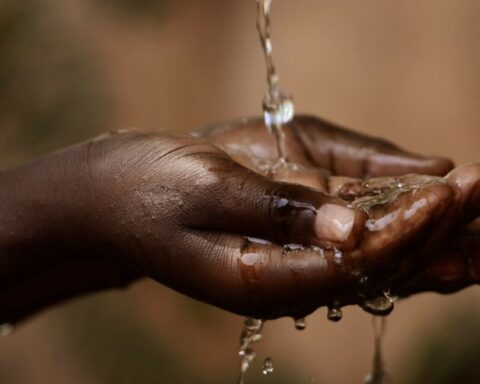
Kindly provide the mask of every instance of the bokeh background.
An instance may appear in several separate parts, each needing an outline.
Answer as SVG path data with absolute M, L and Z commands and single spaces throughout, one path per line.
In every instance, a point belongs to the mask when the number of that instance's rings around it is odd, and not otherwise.
M 0 0 L 0 168 L 11 167 L 28 159 L 110 129 L 137 126 L 145 129 L 185 131 L 225 119 L 258 114 L 265 87 L 263 59 L 255 31 L 255 0 Z M 476 0 L 386 0 L 275 0 L 273 7 L 274 54 L 283 86 L 293 93 L 298 111 L 313 113 L 362 132 L 386 137 L 408 148 L 422 153 L 446 155 L 460 163 L 480 159 L 480 2 Z M 237 352 L 241 318 L 187 298 L 151 281 L 143 281 L 123 292 L 108 292 L 81 298 L 42 313 L 16 328 L 11 336 L 0 339 L 0 384 L 209 383 L 234 383 L 238 372 Z M 427 293 L 400 303 L 388 321 L 384 353 L 395 383 L 480 383 L 480 288 L 472 288 L 447 297 Z M 309 317 L 306 331 L 295 331 L 291 318 L 266 323 L 264 340 L 257 347 L 259 358 L 246 383 L 361 383 L 370 367 L 373 345 L 371 317 L 356 308 L 348 308 L 340 324 L 328 323 L 324 308 Z M 261 374 L 261 359 L 272 355 L 276 372 L 264 378 Z

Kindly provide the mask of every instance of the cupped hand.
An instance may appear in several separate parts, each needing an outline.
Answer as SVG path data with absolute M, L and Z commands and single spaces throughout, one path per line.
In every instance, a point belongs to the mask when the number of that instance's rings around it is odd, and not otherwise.
M 353 285 L 348 294 L 337 294 L 336 304 L 367 302 L 386 291 L 394 295 L 407 295 L 425 291 L 452 292 L 480 281 L 480 227 L 477 222 L 469 223 L 479 215 L 480 196 L 478 189 L 480 177 L 480 165 L 472 164 L 459 167 L 443 178 L 405 174 L 444 175 L 452 166 L 450 161 L 440 158 L 418 156 L 407 152 L 386 141 L 368 137 L 345 130 L 313 117 L 306 116 L 298 118 L 286 128 L 290 159 L 300 164 L 276 169 L 271 167 L 271 159 L 276 156 L 274 142 L 266 132 L 258 132 L 262 122 L 258 119 L 239 121 L 207 129 L 201 132 L 247 166 L 273 178 L 311 186 L 349 202 L 368 211 L 367 231 L 354 250 L 347 253 L 350 258 L 363 265 L 363 269 L 354 269 L 354 262 L 348 262 L 348 268 L 360 277 L 361 284 Z
M 455 200 L 455 190 L 439 178 L 417 179 L 408 177 L 384 180 L 372 187 L 354 178 L 389 176 L 413 172 L 441 176 L 451 168 L 451 161 L 409 154 L 382 140 L 362 136 L 309 117 L 300 117 L 287 128 L 289 163 L 285 166 L 275 166 L 274 142 L 259 120 L 243 120 L 205 130 L 196 137 L 126 131 L 113 133 L 56 153 L 3 174 L 0 192 L 3 224 L 11 228 L 9 236 L 1 239 L 8 256 L 2 275 L 0 321 L 14 321 L 50 304 L 77 294 L 125 284 L 139 277 L 147 276 L 193 297 L 234 312 L 257 317 L 302 316 L 322 305 L 343 305 L 358 300 L 359 291 L 366 299 L 381 285 L 370 286 L 369 281 L 382 281 L 378 275 L 392 272 L 391 266 L 417 264 L 403 254 L 425 238 Z M 403 193 L 398 193 L 398 182 L 405 184 Z M 382 288 L 392 284 L 393 280 L 382 283 Z
M 450 221 L 446 218 L 442 222 L 443 227 L 434 241 L 438 241 L 434 245 L 432 255 L 412 277 L 405 283 L 397 286 L 398 294 L 402 296 L 408 296 L 415 293 L 430 291 L 442 293 L 451 293 L 473 285 L 480 284 L 480 164 L 476 163 L 461 165 L 445 176 L 445 182 L 453 188 L 455 204 L 450 208 L 451 217 L 457 217 Z

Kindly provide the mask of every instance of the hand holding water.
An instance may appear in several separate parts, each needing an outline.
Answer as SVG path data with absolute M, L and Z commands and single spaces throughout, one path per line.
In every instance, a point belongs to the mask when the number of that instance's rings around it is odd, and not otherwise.
M 352 206 L 367 208 L 371 215 L 366 226 L 368 230 L 355 249 L 346 255 L 358 262 L 365 255 L 365 262 L 370 265 L 361 285 L 360 294 L 369 297 L 381 294 L 382 290 L 387 290 L 396 295 L 407 295 L 428 290 L 443 292 L 451 292 L 479 282 L 480 272 L 480 225 L 471 221 L 478 217 L 480 200 L 478 185 L 480 178 L 480 166 L 475 164 L 464 165 L 454 170 L 444 178 L 431 178 L 445 174 L 453 167 L 448 159 L 420 156 L 407 152 L 386 141 L 357 134 L 313 117 L 302 116 L 295 119 L 286 129 L 288 151 L 295 163 L 284 169 L 268 169 L 269 159 L 275 157 L 275 147 L 272 137 L 260 129 L 262 122 L 254 119 L 218 126 L 207 130 L 207 135 L 240 162 L 275 179 L 307 185 L 350 202 Z M 409 173 L 424 174 L 430 176 L 406 175 Z M 350 292 L 360 292 L 357 285 Z M 419 212 L 412 208 L 422 206 Z M 415 211 L 418 217 L 409 216 Z
M 3 173 L 0 182 L 2 239 L 1 292 L 3 306 L 0 310 L 1 321 L 15 321 L 60 300 L 91 291 L 122 286 L 146 275 L 191 296 L 234 312 L 266 318 L 288 315 L 299 317 L 322 305 L 342 305 L 371 299 L 386 288 L 406 294 L 443 285 L 435 280 L 443 267 L 463 266 L 462 257 L 472 257 L 465 244 L 476 250 L 475 233 L 464 231 L 464 224 L 476 217 L 476 186 L 480 173 L 475 165 L 458 168 L 444 180 L 438 177 L 402 176 L 391 179 L 361 179 L 412 172 L 441 176 L 452 167 L 448 160 L 409 154 L 381 140 L 365 137 L 312 118 L 300 117 L 286 127 L 290 159 L 299 166 L 271 170 L 268 158 L 275 155 L 275 145 L 270 135 L 260 128 L 261 120 L 244 120 L 215 127 L 196 135 L 205 139 L 175 135 L 123 132 L 107 135 Z M 449 289 L 473 283 L 475 278 L 458 270 L 461 282 L 449 280 Z M 457 249 L 438 247 L 442 240 L 454 239 L 463 246 Z M 426 270 L 430 271 L 424 286 L 413 280 Z M 298 184 L 314 185 L 315 190 Z M 297 185 L 280 182 L 293 180 Z

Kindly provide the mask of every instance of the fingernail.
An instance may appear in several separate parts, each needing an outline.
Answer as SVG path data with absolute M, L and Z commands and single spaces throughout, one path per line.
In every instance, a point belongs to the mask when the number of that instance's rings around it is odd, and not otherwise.
M 355 211 L 349 208 L 338 205 L 330 204 L 324 204 L 317 212 L 315 224 L 315 233 L 318 238 L 332 242 L 342 242 L 348 239 L 352 231 L 355 219 Z

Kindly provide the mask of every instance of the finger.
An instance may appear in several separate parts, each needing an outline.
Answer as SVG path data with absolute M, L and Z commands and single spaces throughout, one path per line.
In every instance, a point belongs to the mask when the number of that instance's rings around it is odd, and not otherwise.
M 195 231 L 186 233 L 179 243 L 177 254 L 171 256 L 170 267 L 167 275 L 162 267 L 153 277 L 171 287 L 188 295 L 230 311 L 243 315 L 266 319 L 286 316 L 303 317 L 321 305 L 329 305 L 337 293 L 347 290 L 348 280 L 344 275 L 341 268 L 334 260 L 334 250 L 322 251 L 309 248 L 292 250 L 261 240 L 244 237 L 240 235 Z
M 422 268 L 408 284 L 397 288 L 395 293 L 403 297 L 422 292 L 432 291 L 442 293 L 451 293 L 475 284 L 480 284 L 480 226 L 478 224 L 461 229 L 451 240 L 446 243 L 444 248 Z
M 373 180 L 372 193 L 353 201 L 352 205 L 367 210 L 369 214 L 369 220 L 365 223 L 368 231 L 364 236 L 357 252 L 366 255 L 365 262 L 367 267 L 371 272 L 380 271 L 385 271 L 384 267 L 397 268 L 404 263 L 409 267 L 416 265 L 422 261 L 413 259 L 415 252 L 410 252 L 410 255 L 399 255 L 397 259 L 392 259 L 395 250 L 401 247 L 405 249 L 418 241 L 423 245 L 427 236 L 452 204 L 453 198 L 453 192 L 449 186 L 434 179 L 427 182 L 423 179 L 410 179 L 410 175 L 399 179 L 404 184 L 401 188 L 381 189 L 388 180 Z M 375 194 L 375 188 L 380 188 Z M 398 182 L 396 177 L 394 182 Z
M 446 182 L 452 187 L 455 192 L 458 209 L 463 211 L 462 223 L 467 223 L 473 220 L 480 215 L 480 163 L 470 163 L 457 167 L 445 177 Z
M 388 259 L 391 255 L 385 248 L 385 244 L 393 249 L 400 244 L 407 244 L 408 240 L 414 234 L 418 236 L 419 228 L 430 226 L 429 237 L 422 246 L 423 249 L 432 246 L 437 246 L 442 243 L 442 237 L 449 236 L 449 232 L 453 224 L 458 221 L 458 217 L 463 208 L 455 196 L 453 191 L 441 178 L 412 174 L 403 176 L 376 178 L 365 181 L 359 179 L 336 176 L 331 176 L 328 180 L 329 194 L 336 196 L 351 202 L 350 205 L 360 207 L 369 211 L 369 218 L 366 224 L 369 231 L 365 236 L 361 246 L 367 255 L 371 256 L 378 252 Z M 378 264 L 378 260 L 374 261 Z
M 399 249 L 427 229 L 436 208 L 442 206 L 441 192 L 432 189 L 405 193 L 390 200 L 389 204 L 372 206 L 371 238 L 357 250 L 340 253 L 334 249 L 324 250 L 314 247 L 304 247 L 293 245 L 282 247 L 265 241 L 232 234 L 200 231 L 189 231 L 181 236 L 175 253 L 167 256 L 169 260 L 159 268 L 153 277 L 182 292 L 225 309 L 244 315 L 265 318 L 273 318 L 286 315 L 300 317 L 309 313 L 319 306 L 326 305 L 352 303 L 357 301 L 359 279 L 372 269 L 365 268 L 369 259 L 378 266 L 384 257 L 398 253 Z M 396 219 L 401 223 L 392 226 L 392 213 L 400 212 Z M 444 183 L 437 186 L 448 195 L 451 191 Z
M 306 116 L 299 116 L 292 123 L 292 128 L 299 140 L 305 148 L 309 157 L 313 160 L 316 165 L 330 169 L 333 174 L 355 177 L 380 176 L 390 176 L 414 173 L 444 176 L 453 166 L 452 162 L 448 159 L 437 157 L 426 157 L 408 152 L 387 141 L 350 131 L 314 117 Z
M 213 230 L 229 231 L 271 240 L 280 244 L 293 243 L 348 249 L 355 245 L 363 229 L 365 216 L 362 212 L 349 208 L 343 200 L 329 196 L 307 187 L 273 181 L 230 161 L 225 161 L 222 167 L 216 166 L 215 182 L 208 186 L 207 197 L 203 196 L 195 200 L 196 202 L 187 213 L 186 224 L 190 227 Z M 223 176 L 229 181 L 224 182 Z
M 443 176 L 454 167 L 451 160 L 439 157 L 422 156 L 408 152 L 387 141 L 354 132 L 312 116 L 297 116 L 292 123 L 285 127 L 285 132 L 289 161 L 305 165 L 313 165 L 329 169 L 332 173 L 339 175 L 363 178 L 367 176 L 392 176 L 410 173 L 416 173 Z M 277 155 L 276 146 L 273 136 L 268 133 L 261 118 L 250 118 L 241 119 L 205 128 L 195 135 L 205 137 L 223 148 L 228 152 L 242 152 L 251 157 L 263 159 L 274 159 Z

